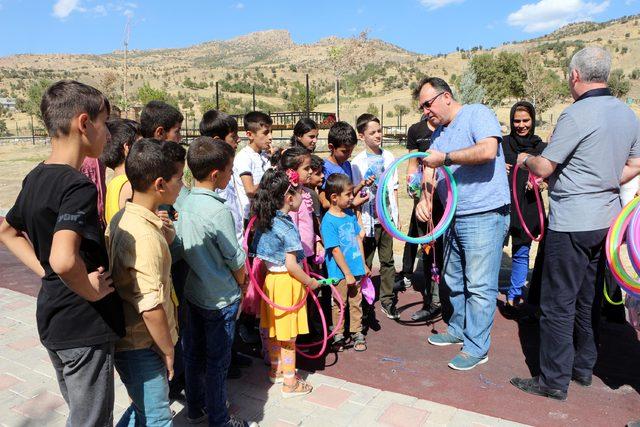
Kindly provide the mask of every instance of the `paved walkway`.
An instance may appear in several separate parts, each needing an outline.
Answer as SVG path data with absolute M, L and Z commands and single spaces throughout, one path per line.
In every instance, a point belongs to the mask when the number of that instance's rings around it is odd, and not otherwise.
M 424 426 L 516 426 L 520 424 L 400 394 L 361 385 L 317 373 L 313 374 L 301 373 L 316 389 L 308 396 L 291 399 L 281 399 L 278 386 L 271 386 L 266 377 L 266 367 L 255 358 L 253 367 L 245 371 L 242 379 L 229 381 L 229 397 L 232 413 L 257 422 L 262 426 Z M 64 426 L 68 409 L 59 392 L 54 372 L 45 350 L 38 340 L 35 322 L 35 298 L 7 289 L 0 288 L 0 424 L 4 426 Z M 116 376 L 116 421 L 129 403 L 125 388 Z M 184 418 L 183 406 L 175 401 L 172 406 L 176 413 L 175 422 L 176 426 L 187 425 Z

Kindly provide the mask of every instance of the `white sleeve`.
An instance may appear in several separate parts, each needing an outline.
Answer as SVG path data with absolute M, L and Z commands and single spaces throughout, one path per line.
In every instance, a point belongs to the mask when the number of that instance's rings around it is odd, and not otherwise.
M 238 177 L 245 175 L 252 175 L 252 167 L 251 162 L 249 157 L 243 149 L 237 155 L 234 160 L 234 171 Z

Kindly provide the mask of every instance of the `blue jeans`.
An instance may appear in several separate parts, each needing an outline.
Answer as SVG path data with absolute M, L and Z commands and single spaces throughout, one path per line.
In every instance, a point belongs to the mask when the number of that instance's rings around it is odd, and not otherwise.
M 524 286 L 527 278 L 529 263 L 530 244 L 528 245 L 512 246 L 512 267 L 510 285 L 507 295 L 507 300 L 512 301 L 517 298 L 522 297 L 522 289 Z
M 172 426 L 172 415 L 169 398 L 169 387 L 166 367 L 160 356 L 154 350 L 148 349 L 115 352 L 115 366 L 127 390 L 129 396 L 132 400 L 132 404 L 126 411 L 115 427 L 134 426 Z
M 477 358 L 487 356 L 490 344 L 490 332 L 493 324 L 498 290 L 498 278 L 502 254 L 503 243 L 509 228 L 510 219 L 508 205 L 497 210 L 455 217 L 445 236 L 444 263 L 444 280 L 450 290 L 450 301 L 453 309 L 448 328 L 448 333 L 464 341 L 462 351 Z
M 183 343 L 185 366 L 187 409 L 188 416 L 193 419 L 202 415 L 202 410 L 206 407 L 208 414 L 210 426 L 224 425 L 230 419 L 226 405 L 227 395 L 226 378 L 231 359 L 231 352 L 235 332 L 236 318 L 240 302 L 238 301 L 220 310 L 210 310 L 204 309 L 187 302 L 187 327 L 184 332 Z

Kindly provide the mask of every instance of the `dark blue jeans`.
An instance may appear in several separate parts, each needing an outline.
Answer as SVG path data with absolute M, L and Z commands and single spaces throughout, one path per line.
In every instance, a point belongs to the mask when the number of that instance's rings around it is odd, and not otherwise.
M 229 416 L 226 405 L 227 395 L 226 378 L 231 359 L 231 352 L 235 331 L 236 317 L 240 302 L 238 301 L 220 310 L 207 310 L 194 305 L 189 302 L 186 303 L 187 315 L 187 327 L 184 332 L 183 344 L 185 367 L 187 411 L 190 418 L 196 418 L 202 414 L 202 409 L 206 407 L 209 419 L 209 425 L 214 426 L 223 425 L 229 420 Z

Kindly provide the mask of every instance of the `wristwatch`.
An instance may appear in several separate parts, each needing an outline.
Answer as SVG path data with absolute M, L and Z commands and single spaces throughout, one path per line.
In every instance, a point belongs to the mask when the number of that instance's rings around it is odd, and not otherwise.
M 522 164 L 524 167 L 528 169 L 528 168 L 527 164 L 526 164 L 529 158 L 533 156 L 531 155 L 527 155 L 523 161 Z
M 450 156 L 450 153 L 445 153 L 445 157 L 444 162 L 443 161 L 444 166 L 451 166 L 453 164 L 452 160 Z

